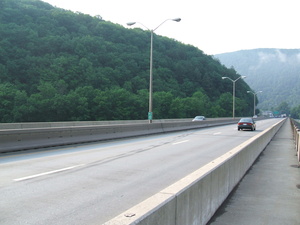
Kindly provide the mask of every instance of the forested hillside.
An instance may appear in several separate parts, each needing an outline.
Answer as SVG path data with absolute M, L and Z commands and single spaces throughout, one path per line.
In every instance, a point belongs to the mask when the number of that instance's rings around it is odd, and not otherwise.
M 256 91 L 264 91 L 257 96 L 260 101 L 259 108 L 267 110 L 275 109 L 284 102 L 288 103 L 289 107 L 295 107 L 300 105 L 300 49 L 255 49 L 251 50 L 246 50 L 216 55 L 215 57 L 219 59 L 221 63 L 225 65 L 229 68 L 234 67 L 237 71 L 239 73 L 247 76 L 246 82 Z
M 100 16 L 92 17 L 88 15 L 60 9 L 38 0 L 0 0 L 0 122 L 53 121 L 86 120 L 120 120 L 147 119 L 148 105 L 150 32 L 139 29 L 128 29 L 116 24 L 102 20 Z M 205 55 L 202 51 L 196 48 L 165 37 L 154 35 L 153 90 L 153 107 L 154 119 L 169 118 L 190 118 L 200 114 L 209 117 L 219 117 L 232 116 L 232 81 L 220 79 L 225 76 L 235 79 L 241 76 L 233 69 L 228 69 L 210 56 Z M 246 93 L 251 88 L 241 79 L 237 85 L 236 94 L 236 116 L 252 115 L 253 107 L 253 97 Z

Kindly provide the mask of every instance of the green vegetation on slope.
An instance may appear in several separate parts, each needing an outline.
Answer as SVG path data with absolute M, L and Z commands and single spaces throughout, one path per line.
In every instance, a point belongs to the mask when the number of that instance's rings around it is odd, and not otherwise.
M 244 50 L 235 52 L 220 54 L 215 56 L 225 65 L 229 68 L 233 67 L 241 74 L 247 76 L 247 83 L 256 91 L 263 91 L 263 93 L 257 95 L 259 100 L 260 100 L 259 107 L 265 110 L 271 110 L 280 111 L 281 106 L 286 104 L 290 107 L 299 107 L 300 103 L 300 57 L 300 49 L 255 49 L 251 50 Z
M 0 122 L 53 121 L 88 120 L 122 120 L 147 119 L 148 108 L 149 58 L 150 33 L 139 29 L 127 29 L 121 26 L 102 20 L 100 16 L 92 17 L 88 15 L 60 9 L 38 0 L 1 0 L 0 6 Z M 232 82 L 220 79 L 223 75 L 236 80 L 240 75 L 233 69 L 228 69 L 210 56 L 205 55 L 202 51 L 192 46 L 183 44 L 168 38 L 154 35 L 153 90 L 153 109 L 154 119 L 171 118 L 187 118 L 202 114 L 208 117 L 230 117 L 232 112 Z M 250 88 L 243 80 L 239 80 L 236 89 L 236 116 L 252 115 L 253 107 L 253 97 L 246 93 Z

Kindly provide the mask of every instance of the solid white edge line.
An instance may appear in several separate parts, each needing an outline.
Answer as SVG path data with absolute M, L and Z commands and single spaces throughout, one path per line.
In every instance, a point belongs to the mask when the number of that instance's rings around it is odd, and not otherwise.
M 85 164 L 81 164 L 79 165 L 73 166 L 60 169 L 51 171 L 38 174 L 33 175 L 20 178 L 17 178 L 13 180 L 15 181 L 21 181 L 34 178 L 42 176 L 51 174 L 60 172 L 76 168 L 84 165 Z

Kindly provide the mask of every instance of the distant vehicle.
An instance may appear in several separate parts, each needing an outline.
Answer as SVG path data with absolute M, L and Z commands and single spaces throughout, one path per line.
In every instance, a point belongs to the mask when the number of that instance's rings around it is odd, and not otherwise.
M 202 121 L 207 119 L 203 116 L 197 116 L 191 121 Z
M 238 132 L 239 130 L 250 129 L 252 131 L 256 130 L 256 126 L 255 121 L 251 118 L 241 118 L 239 122 L 238 123 Z
M 257 118 L 259 116 L 255 115 L 254 114 L 253 118 Z

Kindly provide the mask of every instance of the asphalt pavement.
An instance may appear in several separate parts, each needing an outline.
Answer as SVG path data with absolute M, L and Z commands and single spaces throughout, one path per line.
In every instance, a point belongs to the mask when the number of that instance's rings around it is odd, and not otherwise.
M 211 219 L 207 225 L 300 225 L 300 171 L 299 164 L 297 160 L 295 144 L 293 138 L 292 128 L 289 119 L 287 119 L 275 136 L 231 194 Z

